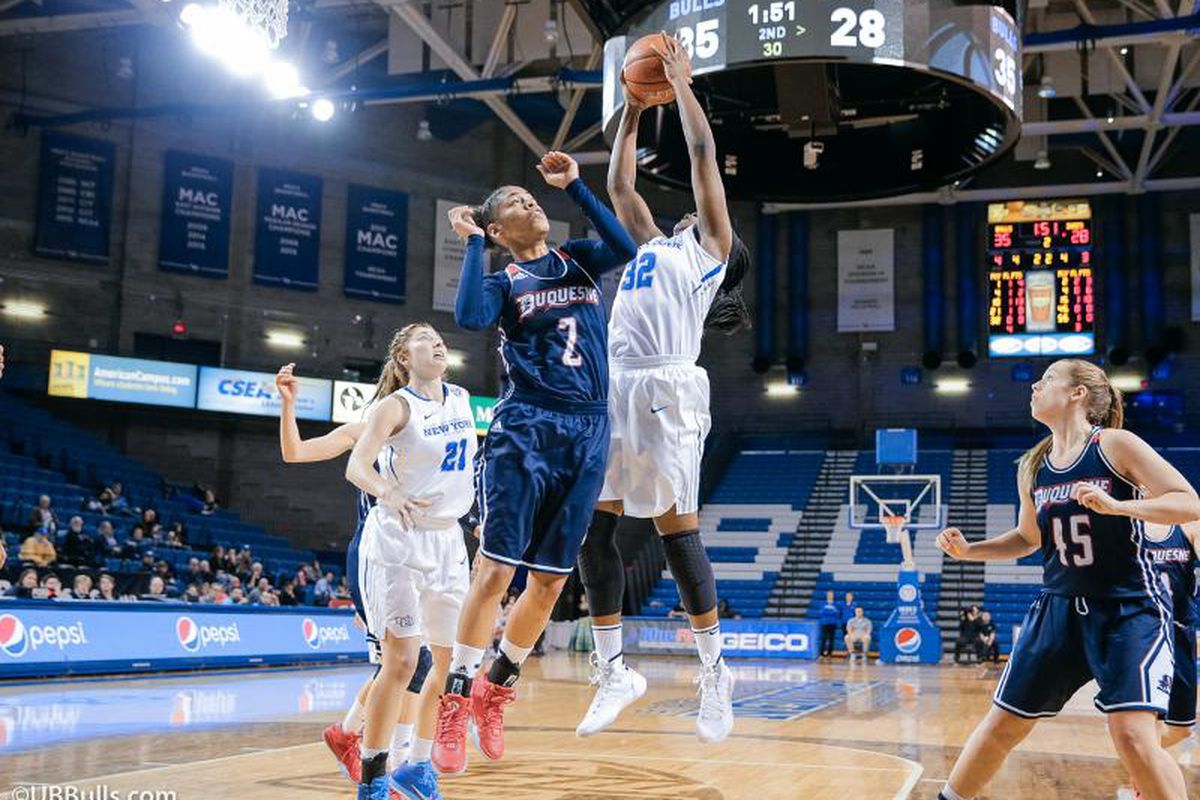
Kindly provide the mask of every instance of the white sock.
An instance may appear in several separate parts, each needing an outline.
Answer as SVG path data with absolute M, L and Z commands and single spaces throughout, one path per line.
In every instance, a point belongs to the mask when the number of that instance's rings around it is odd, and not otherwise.
M 341 724 L 342 730 L 347 733 L 356 733 L 361 731 L 365 723 L 365 715 L 363 707 L 356 696 L 353 704 L 347 712 Z
M 480 669 L 484 655 L 484 650 L 455 642 L 453 646 L 451 662 L 449 669 L 449 673 L 464 673 L 473 678 Z
M 949 783 L 947 783 L 940 792 L 940 796 L 946 800 L 968 800 L 968 798 L 961 796 L 950 787 Z
M 413 742 L 408 758 L 408 763 L 418 763 L 430 760 L 433 743 L 432 740 L 417 737 Z
M 519 666 L 524 662 L 532 650 L 532 647 L 522 647 L 517 645 L 512 642 L 505 636 L 502 640 L 500 646 L 500 651 L 513 663 Z
M 701 662 L 707 666 L 716 664 L 721 658 L 721 649 L 720 626 L 718 622 L 709 628 L 701 630 L 693 630 L 697 648 Z
M 623 624 L 619 622 L 614 625 L 600 626 L 593 624 L 592 629 L 594 636 L 596 651 L 602 660 L 611 664 L 618 670 L 623 666 Z
M 413 724 L 397 724 L 394 729 L 391 741 L 389 756 L 390 768 L 395 769 L 405 763 L 407 753 L 412 742 Z

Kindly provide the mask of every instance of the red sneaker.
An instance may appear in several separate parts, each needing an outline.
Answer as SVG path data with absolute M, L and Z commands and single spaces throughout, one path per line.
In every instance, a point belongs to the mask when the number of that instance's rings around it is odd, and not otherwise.
M 504 748 L 503 723 L 504 707 L 516 699 L 516 688 L 500 686 L 489 681 L 483 674 L 473 681 L 471 696 L 472 715 L 477 726 L 479 750 L 489 760 L 498 760 L 503 756 Z
M 435 736 L 431 756 L 432 764 L 438 772 L 444 774 L 459 774 L 465 770 L 467 761 L 466 739 L 467 725 L 470 714 L 470 699 L 461 695 L 446 693 L 440 698 Z
M 353 783 L 358 784 L 361 780 L 361 767 L 360 748 L 361 734 L 347 732 L 342 729 L 341 723 L 335 722 L 326 728 L 323 733 L 323 738 L 327 746 L 342 767 L 346 774 Z

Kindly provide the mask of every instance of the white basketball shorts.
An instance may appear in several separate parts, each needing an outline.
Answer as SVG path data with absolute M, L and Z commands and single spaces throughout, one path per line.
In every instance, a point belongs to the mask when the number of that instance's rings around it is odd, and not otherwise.
M 691 363 L 667 363 L 656 366 L 632 369 L 613 364 L 609 386 L 610 450 L 605 483 L 599 499 L 623 501 L 625 514 L 640 518 L 655 518 L 675 507 L 677 514 L 695 513 L 699 504 L 700 471 L 704 442 L 711 426 L 709 384 L 705 370 Z

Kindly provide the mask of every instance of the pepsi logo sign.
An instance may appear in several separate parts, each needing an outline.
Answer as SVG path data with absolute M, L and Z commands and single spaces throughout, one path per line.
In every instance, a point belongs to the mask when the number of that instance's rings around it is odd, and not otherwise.
M 913 654 L 920 648 L 922 641 L 920 633 L 917 629 L 909 627 L 905 627 L 897 630 L 894 636 L 894 642 L 897 649 L 900 653 L 907 655 Z
M 350 641 L 349 629 L 343 624 L 339 625 L 320 625 L 311 618 L 303 618 L 301 625 L 302 637 L 307 645 L 312 649 L 316 650 L 327 644 L 334 644 Z
M 20 657 L 26 652 L 28 645 L 25 628 L 18 618 L 10 614 L 0 615 L 0 650 L 12 657 Z
M 13 658 L 20 658 L 30 651 L 36 651 L 43 647 L 53 647 L 62 652 L 70 647 L 88 644 L 83 621 L 78 621 L 69 625 L 26 625 L 14 614 L 2 614 L 0 618 L 0 652 Z
M 191 617 L 183 616 L 176 619 L 175 630 L 178 643 L 186 652 L 195 653 L 205 647 L 212 646 L 224 647 L 231 644 L 240 643 L 240 631 L 236 623 L 231 623 L 227 625 L 199 625 Z

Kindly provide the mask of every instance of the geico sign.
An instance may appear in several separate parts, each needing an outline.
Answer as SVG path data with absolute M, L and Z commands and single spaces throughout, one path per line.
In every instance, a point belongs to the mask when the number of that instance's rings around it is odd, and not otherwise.
M 811 644 L 808 635 L 803 633 L 746 633 L 722 632 L 722 648 L 729 650 L 745 650 L 791 652 L 806 652 Z

